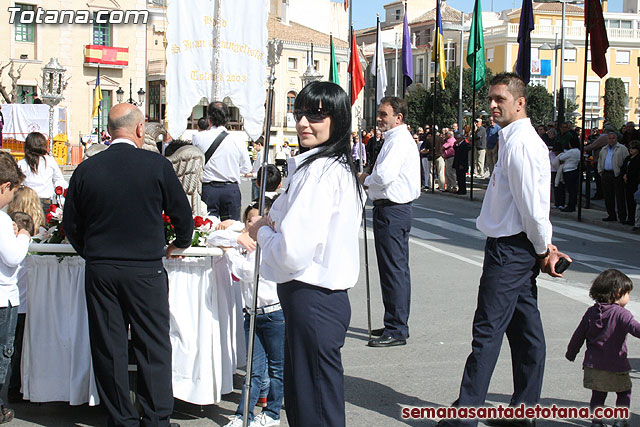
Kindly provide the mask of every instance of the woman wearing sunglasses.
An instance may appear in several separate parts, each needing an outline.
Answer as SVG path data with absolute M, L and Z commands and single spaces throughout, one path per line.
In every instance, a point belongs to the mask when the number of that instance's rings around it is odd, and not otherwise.
M 360 270 L 358 240 L 364 197 L 350 152 L 351 112 L 348 96 L 338 85 L 328 82 L 312 82 L 299 93 L 294 106 L 297 132 L 302 153 L 289 160 L 289 186 L 273 205 L 268 216 L 262 218 L 248 230 L 262 249 L 261 273 L 264 278 L 278 282 L 278 295 L 284 312 L 286 333 L 285 347 L 284 395 L 288 422 L 292 427 L 316 425 L 345 426 L 344 386 L 341 353 L 351 313 L 347 290 L 355 285 Z

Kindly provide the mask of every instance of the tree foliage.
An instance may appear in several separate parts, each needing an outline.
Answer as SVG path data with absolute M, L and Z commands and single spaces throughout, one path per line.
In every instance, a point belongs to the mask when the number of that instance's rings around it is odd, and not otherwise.
M 438 86 L 435 103 L 435 123 L 441 128 L 458 121 L 459 85 L 459 67 L 447 71 L 444 90 Z M 426 88 L 420 84 L 406 96 L 409 110 L 407 121 L 413 129 L 426 124 L 432 124 L 434 120 L 434 107 L 433 86 Z M 486 69 L 486 84 L 476 92 L 476 115 L 479 116 L 479 112 L 483 110 L 488 111 L 488 83 L 493 77 L 492 70 Z M 473 93 L 471 87 L 471 69 L 467 68 L 463 70 L 463 91 L 462 100 L 463 110 L 472 111 L 472 103 Z
M 613 125 L 615 129 L 620 129 L 624 123 L 625 115 L 626 93 L 623 81 L 619 78 L 608 78 L 605 83 L 604 108 L 604 118 Z
M 553 120 L 553 97 L 544 86 L 539 85 L 527 86 L 527 93 L 528 97 L 527 102 L 527 114 L 534 126 L 541 124 L 545 124 Z

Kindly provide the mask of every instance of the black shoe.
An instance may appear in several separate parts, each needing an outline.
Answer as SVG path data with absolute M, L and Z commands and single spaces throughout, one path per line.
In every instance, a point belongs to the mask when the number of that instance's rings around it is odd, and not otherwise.
M 461 195 L 465 195 L 468 193 L 465 191 L 458 190 L 456 193 L 456 194 Z
M 383 328 L 373 329 L 372 328 L 371 335 L 374 336 L 378 337 L 382 336 L 385 330 L 384 326 Z
M 635 226 L 632 228 L 632 232 L 636 232 L 640 231 L 640 227 L 635 227 Z
M 634 225 L 635 223 L 635 221 L 633 220 L 626 220 L 628 221 L 624 221 L 623 224 L 626 225 Z
M 406 340 L 402 339 L 397 339 L 390 336 L 381 336 L 380 338 L 374 339 L 369 341 L 367 345 L 370 347 L 388 347 L 406 345 Z
M 21 403 L 26 401 L 23 398 L 23 393 L 21 393 L 18 388 L 18 390 L 13 389 L 9 389 L 7 395 L 7 399 L 9 403 Z
M 617 221 L 616 217 L 609 217 L 611 216 L 604 218 L 603 217 L 602 221 L 609 222 L 613 222 Z
M 169 427 L 180 427 L 180 425 L 178 423 L 172 422 L 169 425 Z
M 595 196 L 590 199 L 593 200 L 602 200 L 603 198 L 603 196 L 601 195 L 595 195 Z
M 575 209 L 573 208 L 566 207 L 566 208 L 559 210 L 562 212 L 575 212 Z

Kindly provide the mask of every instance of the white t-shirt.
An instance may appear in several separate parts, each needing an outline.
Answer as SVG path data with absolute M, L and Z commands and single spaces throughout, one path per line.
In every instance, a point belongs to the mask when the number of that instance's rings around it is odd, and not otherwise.
M 28 165 L 25 159 L 19 160 L 18 165 L 26 177 L 22 184 L 33 189 L 37 193 L 40 198 L 52 198 L 55 194 L 55 187 L 60 186 L 66 189 L 69 185 L 64 178 L 60 169 L 55 159 L 51 155 L 46 155 L 39 158 L 37 173 L 34 173 Z

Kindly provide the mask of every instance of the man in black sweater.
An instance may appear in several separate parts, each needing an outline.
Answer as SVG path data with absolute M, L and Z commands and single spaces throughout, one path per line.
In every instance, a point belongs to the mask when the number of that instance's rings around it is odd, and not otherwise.
M 100 398 L 108 413 L 110 426 L 169 426 L 173 405 L 167 276 L 162 263 L 165 241 L 162 212 L 170 216 L 177 238 L 165 251 L 168 258 L 176 248 L 185 248 L 190 245 L 193 229 L 192 213 L 187 198 L 170 162 L 158 154 L 140 149 L 144 141 L 144 116 L 134 105 L 118 104 L 109 111 L 108 129 L 113 138 L 111 146 L 105 151 L 82 162 L 72 175 L 64 208 L 63 228 L 71 244 L 86 261 L 85 284 L 92 358 Z M 127 329 L 130 325 L 132 343 L 138 367 L 138 400 L 143 410 L 141 420 L 129 397 Z

